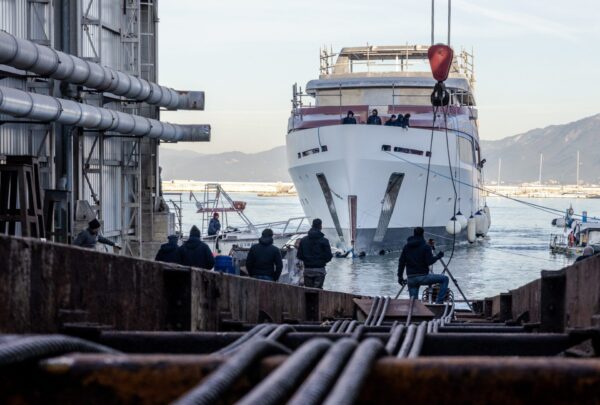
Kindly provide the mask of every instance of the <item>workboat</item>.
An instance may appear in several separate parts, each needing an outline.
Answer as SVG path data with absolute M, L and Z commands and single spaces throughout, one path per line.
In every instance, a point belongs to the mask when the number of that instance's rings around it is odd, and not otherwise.
M 282 247 L 291 237 L 306 231 L 308 223 L 305 217 L 292 217 L 285 220 L 259 224 L 253 223 L 244 212 L 246 208 L 246 202 L 234 200 L 222 187 L 219 183 L 207 183 L 200 199 L 196 197 L 194 193 L 190 192 L 190 199 L 195 202 L 197 213 L 201 215 L 201 232 L 203 241 L 208 244 L 215 253 L 228 255 L 234 248 L 249 249 L 251 245 L 257 243 L 262 231 L 268 228 L 273 231 L 274 246 Z M 210 220 L 216 212 L 220 215 L 221 228 L 217 234 L 209 235 L 208 231 Z
M 429 70 L 427 45 L 346 47 L 336 54 L 329 50 L 321 50 L 320 78 L 308 82 L 303 92 L 297 85 L 293 86 L 293 104 L 286 138 L 288 167 L 306 217 L 322 219 L 324 233 L 337 247 L 363 254 L 383 253 L 401 248 L 415 226 L 425 225 L 426 237 L 449 243 L 485 235 L 490 224 L 489 210 L 480 196 L 484 160 L 481 156 L 474 92 L 474 78 L 472 54 L 462 51 L 454 55 L 445 85 L 449 95 L 448 106 L 432 107 L 431 94 L 436 82 Z M 375 109 L 383 124 L 393 116 L 404 116 L 404 125 L 365 125 Z M 342 125 L 349 110 L 353 112 L 356 124 Z M 467 224 L 473 222 L 473 233 Z
M 549 246 L 552 253 L 557 253 L 567 255 L 565 256 L 582 255 L 584 247 L 589 246 L 593 248 L 595 253 L 600 253 L 600 222 L 582 222 L 578 220 L 572 220 L 570 227 L 565 226 L 562 234 L 551 234 L 551 237 Z

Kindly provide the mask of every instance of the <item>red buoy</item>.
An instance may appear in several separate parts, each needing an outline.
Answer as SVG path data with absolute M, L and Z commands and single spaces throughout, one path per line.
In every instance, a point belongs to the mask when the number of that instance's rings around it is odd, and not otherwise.
M 428 51 L 428 57 L 433 77 L 439 82 L 443 82 L 448 78 L 453 58 L 453 50 L 449 46 L 442 44 L 437 44 L 430 47 Z

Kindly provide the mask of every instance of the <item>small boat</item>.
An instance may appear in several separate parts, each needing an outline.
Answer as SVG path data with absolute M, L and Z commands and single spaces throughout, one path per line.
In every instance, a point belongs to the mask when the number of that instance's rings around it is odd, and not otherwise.
M 234 200 L 218 183 L 207 183 L 200 201 L 191 191 L 190 200 L 195 200 L 197 212 L 202 214 L 201 225 L 202 240 L 217 254 L 229 254 L 234 247 L 241 248 L 248 248 L 257 241 L 263 230 L 268 228 L 273 230 L 274 245 L 281 247 L 293 236 L 307 230 L 309 224 L 306 217 L 293 217 L 286 220 L 259 224 L 254 224 L 244 212 L 247 202 Z M 214 213 L 220 213 L 222 230 L 215 235 L 208 235 L 208 226 Z M 240 226 L 230 225 L 229 214 L 233 214 L 244 224 Z
M 549 247 L 553 253 L 563 254 L 567 256 L 580 255 L 583 253 L 583 249 L 587 246 L 593 247 L 595 253 L 600 253 L 600 223 L 585 223 L 575 220 L 571 228 L 567 228 L 563 234 L 552 234 Z

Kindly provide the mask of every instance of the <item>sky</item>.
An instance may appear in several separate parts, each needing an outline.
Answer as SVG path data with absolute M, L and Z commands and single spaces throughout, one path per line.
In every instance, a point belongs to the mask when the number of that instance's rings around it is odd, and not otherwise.
M 310 80 L 318 77 L 320 47 L 326 45 L 338 50 L 345 46 L 411 44 L 431 44 L 431 2 L 422 0 L 371 1 L 216 0 L 164 0 L 159 2 L 159 83 L 180 90 L 204 90 L 206 95 L 205 111 L 162 112 L 161 120 L 184 124 L 212 124 L 211 143 L 183 143 L 167 146 L 210 154 L 229 151 L 258 152 L 284 144 L 288 117 L 291 109 L 292 85 L 296 82 L 303 87 Z M 570 122 L 600 112 L 600 81 L 597 76 L 600 71 L 600 4 L 599 0 L 545 1 L 501 0 L 453 0 L 452 5 L 451 44 L 456 51 L 463 47 L 474 52 L 476 83 L 475 91 L 479 112 L 480 138 L 489 140 L 498 139 L 539 127 Z M 447 1 L 436 0 L 436 42 L 446 42 L 447 24 Z

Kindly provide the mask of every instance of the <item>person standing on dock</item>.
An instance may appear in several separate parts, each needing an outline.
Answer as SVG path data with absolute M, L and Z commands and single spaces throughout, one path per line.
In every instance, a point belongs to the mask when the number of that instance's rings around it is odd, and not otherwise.
M 188 240 L 181 246 L 177 249 L 177 263 L 183 265 L 201 268 L 209 270 L 213 268 L 215 263 L 215 260 L 209 246 L 200 239 L 200 231 L 195 225 L 192 226 Z
M 155 258 L 155 261 L 158 261 L 170 263 L 177 263 L 178 259 L 178 252 L 177 254 L 178 246 L 178 235 L 169 235 L 167 243 L 161 245 L 159 250 Z
M 436 256 L 433 255 L 431 246 L 424 240 L 424 229 L 421 227 L 416 227 L 412 236 L 408 238 L 400 256 L 398 268 L 398 282 L 402 285 L 408 284 L 409 296 L 418 300 L 419 288 L 422 285 L 440 284 L 440 290 L 436 300 L 436 304 L 442 304 L 446 295 L 449 281 L 447 276 L 439 274 L 430 274 L 429 266 L 433 264 L 444 256 L 443 252 L 439 252 Z M 407 281 L 403 276 L 406 267 Z
M 357 124 L 356 118 L 354 118 L 354 114 L 351 110 L 347 112 L 347 116 L 346 117 L 342 119 L 342 124 L 346 125 L 349 124 Z
M 300 243 L 297 255 L 297 258 L 303 261 L 304 265 L 304 283 L 305 287 L 309 287 L 322 289 L 326 274 L 325 266 L 333 257 L 330 244 L 321 231 L 322 227 L 322 223 L 321 219 L 317 218 L 312 221 L 312 227 L 309 231 L 307 236 L 303 237 Z
M 283 269 L 282 259 L 280 250 L 273 245 L 273 231 L 268 228 L 262 231 L 262 235 L 257 244 L 252 245 L 248 254 L 246 261 L 246 268 L 250 276 L 257 279 L 269 281 L 278 281 Z
M 219 213 L 215 212 L 209 223 L 208 230 L 207 232 L 209 236 L 217 235 L 221 229 L 221 225 L 219 219 Z
M 101 226 L 100 222 L 95 218 L 88 223 L 88 227 L 80 232 L 74 240 L 73 245 L 78 246 L 85 248 L 95 249 L 98 242 L 107 245 L 112 246 L 116 249 L 120 251 L 121 247 L 117 245 L 112 241 L 98 234 L 99 233 Z

